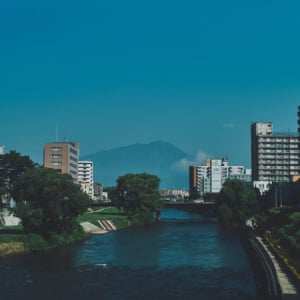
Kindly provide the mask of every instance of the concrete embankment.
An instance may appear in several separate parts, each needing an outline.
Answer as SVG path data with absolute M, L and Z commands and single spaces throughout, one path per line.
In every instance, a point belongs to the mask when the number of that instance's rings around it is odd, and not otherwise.
M 93 234 L 103 234 L 113 230 L 115 230 L 117 229 L 113 222 L 109 220 L 98 220 L 99 225 L 100 227 L 97 226 L 89 222 L 81 222 L 80 224 L 83 228 L 86 233 Z
M 255 280 L 256 284 L 257 294 L 257 300 L 263 300 L 282 299 L 282 295 L 280 286 L 278 280 L 277 275 L 271 260 L 255 236 L 251 231 L 246 228 L 242 235 L 242 239 L 249 256 L 254 273 Z
M 250 258 L 254 273 L 257 290 L 257 299 L 260 300 L 284 299 L 293 300 L 300 299 L 300 295 L 298 294 L 297 289 L 290 280 L 288 276 L 281 267 L 280 264 L 268 248 L 261 237 L 256 235 L 250 226 L 246 226 L 242 233 L 242 241 Z

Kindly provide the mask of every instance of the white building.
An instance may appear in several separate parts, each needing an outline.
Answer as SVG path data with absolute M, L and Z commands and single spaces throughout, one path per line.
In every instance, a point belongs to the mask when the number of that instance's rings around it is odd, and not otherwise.
M 212 159 L 211 162 L 210 172 L 211 184 L 211 192 L 213 193 L 219 193 L 222 187 L 223 170 L 222 167 L 223 160 L 217 159 Z
M 211 159 L 207 160 L 205 165 L 199 166 L 190 166 L 190 193 L 192 194 L 196 192 L 202 196 L 207 193 L 219 193 L 226 179 L 238 179 L 247 182 L 251 182 L 251 170 L 247 169 L 242 166 L 229 166 L 227 159 L 223 158 L 224 159 Z
M 78 164 L 78 182 L 80 183 L 81 187 L 82 190 L 89 195 L 92 200 L 94 197 L 94 189 L 93 170 L 93 162 L 91 161 L 79 161 Z
M 0 155 L 3 155 L 4 153 L 4 149 L 5 147 L 4 146 L 0 146 Z
M 262 195 L 268 191 L 269 191 L 270 187 L 271 187 L 272 183 L 271 181 L 267 182 L 269 181 L 253 181 L 253 187 L 258 189 L 261 195 Z

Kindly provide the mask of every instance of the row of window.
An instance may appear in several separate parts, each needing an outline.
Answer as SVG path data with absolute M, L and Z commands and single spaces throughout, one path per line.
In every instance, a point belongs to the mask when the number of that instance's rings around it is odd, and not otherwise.
M 273 156 L 259 155 L 258 160 L 261 161 L 265 161 L 269 162 L 269 161 L 286 162 L 293 162 L 297 163 L 300 159 L 300 157 L 296 156 L 289 157 L 283 156 Z
M 265 149 L 261 149 L 257 152 L 260 153 L 268 153 L 277 154 L 288 153 L 286 154 L 293 153 L 299 153 L 299 150 L 289 150 L 291 149 L 285 150 L 277 150 L 273 151 L 275 150 Z
M 51 151 L 56 152 L 61 152 L 62 151 L 62 147 L 57 147 L 55 146 L 54 148 L 54 146 L 50 148 Z
M 266 165 L 286 165 L 284 166 L 291 165 L 299 165 L 299 164 L 298 160 L 292 161 L 283 161 L 263 160 L 264 161 L 259 161 L 260 166 L 261 164 Z
M 270 175 L 286 175 L 284 176 L 298 175 L 298 172 L 294 171 L 295 172 L 288 172 L 284 171 L 274 170 L 268 171 L 266 170 L 262 172 L 259 172 L 260 175 L 265 175 L 263 176 Z
M 60 154 L 51 154 L 50 158 L 51 157 L 53 159 L 62 159 L 62 155 Z
M 293 138 L 295 137 L 291 138 L 285 138 L 281 139 L 277 138 L 273 138 L 267 137 L 269 138 L 259 138 L 258 141 L 260 142 L 264 142 L 264 143 L 268 142 L 275 143 L 298 143 L 299 141 L 300 140 Z
M 62 162 L 50 162 L 50 165 L 53 166 L 62 166 Z
M 299 144 L 261 144 L 257 147 L 259 148 L 263 148 L 265 149 L 269 148 L 273 149 L 276 148 L 274 149 L 282 148 L 286 149 L 297 148 L 299 147 Z
M 299 169 L 299 165 L 288 166 L 280 165 L 273 166 L 267 165 L 268 166 L 263 166 L 265 167 L 259 169 L 263 170 L 268 169 L 278 169 L 293 170 L 297 170 Z

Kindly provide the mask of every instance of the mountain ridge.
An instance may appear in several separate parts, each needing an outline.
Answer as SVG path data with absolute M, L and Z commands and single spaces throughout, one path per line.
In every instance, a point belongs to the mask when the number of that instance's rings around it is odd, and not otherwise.
M 101 150 L 91 154 L 83 156 L 80 160 L 91 160 L 94 164 L 94 180 L 98 182 L 102 182 L 104 186 L 111 186 L 116 184 L 116 180 L 118 177 L 127 173 L 148 173 L 156 175 L 161 179 L 161 188 L 187 188 L 188 184 L 188 170 L 184 171 L 175 170 L 173 166 L 181 160 L 192 157 L 171 143 L 162 141 L 154 141 L 149 143 L 137 143 L 126 146 L 118 147 L 106 150 Z

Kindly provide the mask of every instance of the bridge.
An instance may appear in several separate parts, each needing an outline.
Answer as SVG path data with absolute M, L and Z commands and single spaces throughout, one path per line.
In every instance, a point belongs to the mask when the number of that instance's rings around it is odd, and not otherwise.
M 170 202 L 168 201 L 164 201 L 164 206 L 162 207 L 169 208 L 176 208 L 192 212 L 200 213 L 206 215 L 215 215 L 215 202 L 213 201 L 206 201 L 201 203 L 185 202 L 174 201 Z M 110 202 L 95 202 L 90 205 L 93 207 L 108 207 L 112 205 L 112 203 Z
M 188 211 L 199 213 L 207 215 L 215 215 L 215 202 L 211 201 L 207 201 L 207 202 L 198 203 L 188 202 L 164 202 L 164 207 L 169 208 L 176 208 Z

